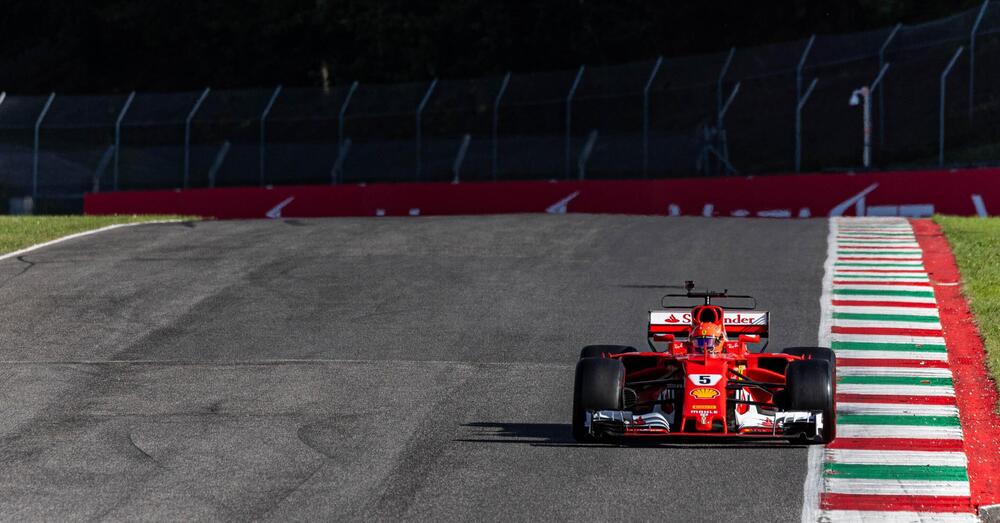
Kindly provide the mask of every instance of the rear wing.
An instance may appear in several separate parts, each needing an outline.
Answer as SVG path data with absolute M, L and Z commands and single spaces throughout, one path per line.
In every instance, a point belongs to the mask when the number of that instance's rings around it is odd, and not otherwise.
M 665 309 L 649 311 L 649 319 L 648 336 L 651 337 L 655 334 L 667 334 L 685 338 L 689 335 L 691 327 L 691 309 Z M 724 326 L 728 335 L 735 335 L 746 334 L 767 337 L 769 332 L 769 311 L 724 311 Z

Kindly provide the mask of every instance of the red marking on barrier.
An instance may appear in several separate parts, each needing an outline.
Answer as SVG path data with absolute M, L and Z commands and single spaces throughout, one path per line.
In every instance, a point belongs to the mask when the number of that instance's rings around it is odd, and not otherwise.
M 849 403 L 882 403 L 905 404 L 946 405 L 953 405 L 957 402 L 954 397 L 946 396 L 925 396 L 903 395 L 858 394 L 856 393 L 838 393 L 835 401 Z
M 928 287 L 931 286 L 930 282 L 914 282 L 898 281 L 894 280 L 890 281 L 845 281 L 835 280 L 832 284 L 839 285 L 872 285 L 907 286 L 924 286 Z
M 860 494 L 824 493 L 821 497 L 821 508 L 825 510 L 893 511 L 932 512 L 974 512 L 968 496 L 920 496 Z
M 1000 449 L 995 442 L 1000 441 L 1000 419 L 995 410 L 999 401 L 996 386 L 990 378 L 985 363 L 985 351 L 973 315 L 958 285 L 935 285 L 935 292 L 951 365 L 968 461 L 968 471 L 973 504 L 977 506 L 1000 503 Z M 932 279 L 939 282 L 958 282 L 960 275 L 953 254 L 940 228 L 932 220 L 911 220 L 924 254 L 925 265 Z
M 856 367 L 890 367 L 913 368 L 949 368 L 948 362 L 937 360 L 918 360 L 896 359 L 855 358 L 854 358 L 837 358 L 837 367 L 843 367 L 847 366 Z
M 711 203 L 714 216 L 827 216 L 834 210 L 851 214 L 856 207 L 842 205 L 875 183 L 879 186 L 864 197 L 868 205 L 932 204 L 935 212 L 959 215 L 974 215 L 976 211 L 969 195 L 979 194 L 989 201 L 1000 200 L 1000 184 L 995 183 L 1000 170 L 994 168 L 976 169 L 821 174 L 643 180 L 541 181 L 515 181 L 492 183 L 375 183 L 364 185 L 332 185 L 259 187 L 90 193 L 84 197 L 85 214 L 171 213 L 228 218 L 261 218 L 288 198 L 293 198 L 281 210 L 282 217 L 377 216 L 439 215 L 519 213 L 570 212 L 663 215 L 673 208 L 683 215 L 701 216 L 706 205 Z M 897 237 L 870 236 L 891 244 Z M 449 177 L 451 173 L 427 173 Z
M 837 334 L 853 334 L 876 335 L 890 335 L 913 336 L 942 336 L 942 330 L 934 329 L 891 328 L 885 327 L 855 327 L 833 326 L 831 332 Z
M 844 307 L 855 306 L 878 307 L 899 307 L 922 308 L 936 308 L 936 303 L 920 302 L 909 302 L 887 301 L 870 301 L 848 300 L 832 300 L 832 305 Z

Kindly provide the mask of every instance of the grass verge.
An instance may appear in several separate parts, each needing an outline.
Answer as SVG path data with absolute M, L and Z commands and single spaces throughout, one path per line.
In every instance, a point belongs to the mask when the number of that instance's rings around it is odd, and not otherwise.
M 1000 389 L 1000 218 L 935 216 L 935 221 L 940 225 L 948 240 L 956 259 L 962 278 L 964 293 L 976 318 L 977 325 L 984 340 L 989 371 Z
M 0 216 L 0 254 L 11 252 L 68 235 L 95 229 L 115 224 L 134 223 L 174 219 L 198 219 L 190 217 L 151 215 L 117 215 L 113 216 Z

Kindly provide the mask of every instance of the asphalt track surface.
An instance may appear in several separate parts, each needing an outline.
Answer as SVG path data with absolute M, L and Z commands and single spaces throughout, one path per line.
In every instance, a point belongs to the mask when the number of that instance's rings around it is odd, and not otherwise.
M 73 240 L 0 262 L 0 406 L 0 515 L 3 519 L 422 520 L 655 519 L 694 521 L 798 521 L 808 454 L 803 446 L 701 444 L 650 448 L 576 445 L 569 430 L 573 370 L 580 346 L 590 343 L 644 343 L 645 314 L 668 289 L 655 287 L 694 278 L 699 284 L 752 293 L 772 314 L 774 347 L 816 343 L 827 224 L 825 220 L 714 219 L 570 215 L 207 222 L 137 226 Z

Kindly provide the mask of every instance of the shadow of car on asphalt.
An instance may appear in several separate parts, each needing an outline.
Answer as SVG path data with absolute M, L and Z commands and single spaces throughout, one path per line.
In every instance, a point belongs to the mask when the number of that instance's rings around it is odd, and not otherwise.
M 455 438 L 456 442 L 521 444 L 535 446 L 571 447 L 640 448 L 646 447 L 695 449 L 746 448 L 804 448 L 809 446 L 800 442 L 780 440 L 745 440 L 725 439 L 716 437 L 706 438 L 693 437 L 666 441 L 662 440 L 636 440 L 620 442 L 615 441 L 591 443 L 580 443 L 573 438 L 570 424 L 562 423 L 513 423 L 491 422 L 472 422 L 461 426 L 474 432 L 469 437 Z

